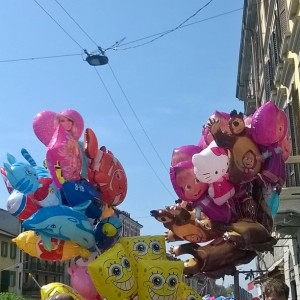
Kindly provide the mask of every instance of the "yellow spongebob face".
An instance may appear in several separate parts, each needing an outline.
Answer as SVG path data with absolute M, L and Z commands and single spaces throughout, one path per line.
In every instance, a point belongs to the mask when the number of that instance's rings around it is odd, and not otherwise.
M 125 299 L 136 293 L 137 289 L 137 283 L 135 278 L 131 267 L 131 263 L 125 252 L 124 248 L 121 244 L 117 243 L 111 248 L 103 253 L 95 260 L 91 262 L 88 266 L 88 270 L 95 287 L 101 296 L 106 297 L 109 299 Z
M 177 297 L 178 299 L 187 300 L 202 300 L 202 297 L 193 289 L 185 283 L 184 282 L 180 282 L 178 288 Z
M 54 296 L 60 294 L 67 294 L 73 297 L 74 299 L 75 300 L 82 300 L 82 297 L 71 287 L 62 283 L 58 282 L 52 282 L 54 283 L 50 283 L 41 287 L 41 299 L 44 300 L 52 296 Z
M 130 258 L 139 259 L 139 258 L 144 259 L 156 260 L 159 259 L 166 259 L 166 253 L 165 240 L 163 236 L 141 236 L 139 237 L 129 237 L 121 238 L 120 242 L 121 242 L 130 257 Z
M 165 260 L 155 261 L 143 260 L 139 260 L 138 265 L 138 292 L 139 296 L 143 299 L 160 300 L 171 300 L 176 299 L 176 295 L 178 286 L 182 279 L 183 262 L 179 261 L 171 261 Z
M 131 290 L 134 284 L 134 279 L 129 259 L 125 254 L 120 251 L 119 251 L 116 258 L 112 258 L 103 263 L 103 272 L 107 272 L 107 276 L 106 283 L 110 283 L 114 285 L 119 289 L 123 291 L 127 291 Z

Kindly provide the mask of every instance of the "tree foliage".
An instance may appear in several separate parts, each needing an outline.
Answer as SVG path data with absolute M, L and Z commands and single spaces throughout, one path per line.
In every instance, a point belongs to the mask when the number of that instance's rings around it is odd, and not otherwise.
M 25 300 L 25 298 L 21 296 L 19 296 L 13 293 L 5 292 L 0 292 L 0 300 Z

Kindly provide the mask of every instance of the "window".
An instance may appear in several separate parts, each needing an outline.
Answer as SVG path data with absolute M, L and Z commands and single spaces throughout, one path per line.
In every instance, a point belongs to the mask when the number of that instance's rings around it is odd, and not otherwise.
M 10 243 L 10 257 L 11 259 L 15 259 L 16 257 L 16 253 L 17 249 L 16 244 Z
M 11 287 L 14 287 L 16 284 L 16 272 L 14 271 L 10 271 L 10 282 L 9 282 Z
M 3 241 L 1 241 L 1 256 L 3 257 L 7 257 L 8 253 L 8 243 Z

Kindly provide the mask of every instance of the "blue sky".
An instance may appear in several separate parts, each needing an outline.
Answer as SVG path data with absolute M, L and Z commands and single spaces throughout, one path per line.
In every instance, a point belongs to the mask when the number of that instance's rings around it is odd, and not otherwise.
M 243 112 L 243 104 L 235 97 L 240 41 L 243 0 L 214 0 L 201 10 L 209 1 L 184 0 L 120 1 L 76 1 L 66 0 L 54 1 L 36 0 L 20 1 L 9 0 L 1 3 L 0 15 L 1 37 L 0 59 L 1 101 L 0 121 L 2 136 L 0 140 L 0 160 L 5 163 L 7 151 L 21 159 L 20 148 L 26 148 L 39 164 L 45 158 L 46 148 L 35 136 L 32 127 L 34 115 L 44 110 L 60 111 L 67 108 L 75 109 L 82 115 L 86 126 L 95 131 L 100 144 L 111 150 L 124 166 L 128 180 L 128 191 L 125 201 L 118 207 L 130 213 L 132 217 L 143 225 L 142 235 L 163 234 L 164 228 L 149 215 L 150 210 L 164 207 L 173 203 L 176 197 L 170 182 L 168 170 L 173 148 L 198 142 L 201 136 L 201 127 L 215 110 L 230 112 L 233 108 Z M 106 50 L 110 65 L 93 68 L 85 60 L 84 48 L 89 52 L 97 51 L 97 46 L 107 49 L 124 38 L 123 45 L 116 50 Z M 7 192 L 3 183 L 0 187 L 2 209 L 6 207 Z M 159 34 L 174 29 L 190 17 L 183 27 L 172 31 L 158 38 Z

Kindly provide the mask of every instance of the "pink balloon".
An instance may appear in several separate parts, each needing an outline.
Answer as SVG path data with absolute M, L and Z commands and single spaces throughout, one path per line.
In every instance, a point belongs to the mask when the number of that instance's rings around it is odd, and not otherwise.
M 47 147 L 55 131 L 55 122 L 57 114 L 57 113 L 47 110 L 46 110 L 39 113 L 34 117 L 33 124 L 33 128 L 34 132 L 40 141 Z
M 283 139 L 286 135 L 288 126 L 287 117 L 283 110 L 279 109 L 273 102 L 269 101 L 257 109 L 253 115 L 251 125 L 251 134 L 252 138 L 258 145 L 269 146 L 273 144 L 277 143 Z
M 52 138 L 50 142 L 46 153 L 46 157 L 47 165 L 54 183 L 58 188 L 61 188 L 62 184 L 65 180 L 68 181 L 76 181 L 80 180 L 81 176 L 80 176 L 82 164 L 80 147 L 77 140 L 75 140 L 69 132 L 66 132 L 62 126 L 59 126 L 54 133 Z
M 99 299 L 98 293 L 92 281 L 88 272 L 87 266 L 80 266 L 74 265 L 68 268 L 68 272 L 70 276 L 70 284 L 84 299 L 89 300 L 98 298 Z
M 289 157 L 291 153 L 292 149 L 292 143 L 291 139 L 287 134 L 283 140 L 279 142 L 279 146 L 280 146 L 282 150 L 282 155 L 285 162 Z
M 74 139 L 78 140 L 82 134 L 84 127 L 84 122 L 82 116 L 76 111 L 71 109 L 67 109 L 57 113 L 47 110 L 43 111 L 39 113 L 34 117 L 33 124 L 33 128 L 34 132 L 40 141 L 46 146 L 48 146 L 55 131 L 59 124 L 59 117 L 63 116 L 69 119 L 73 122 L 72 134 Z

